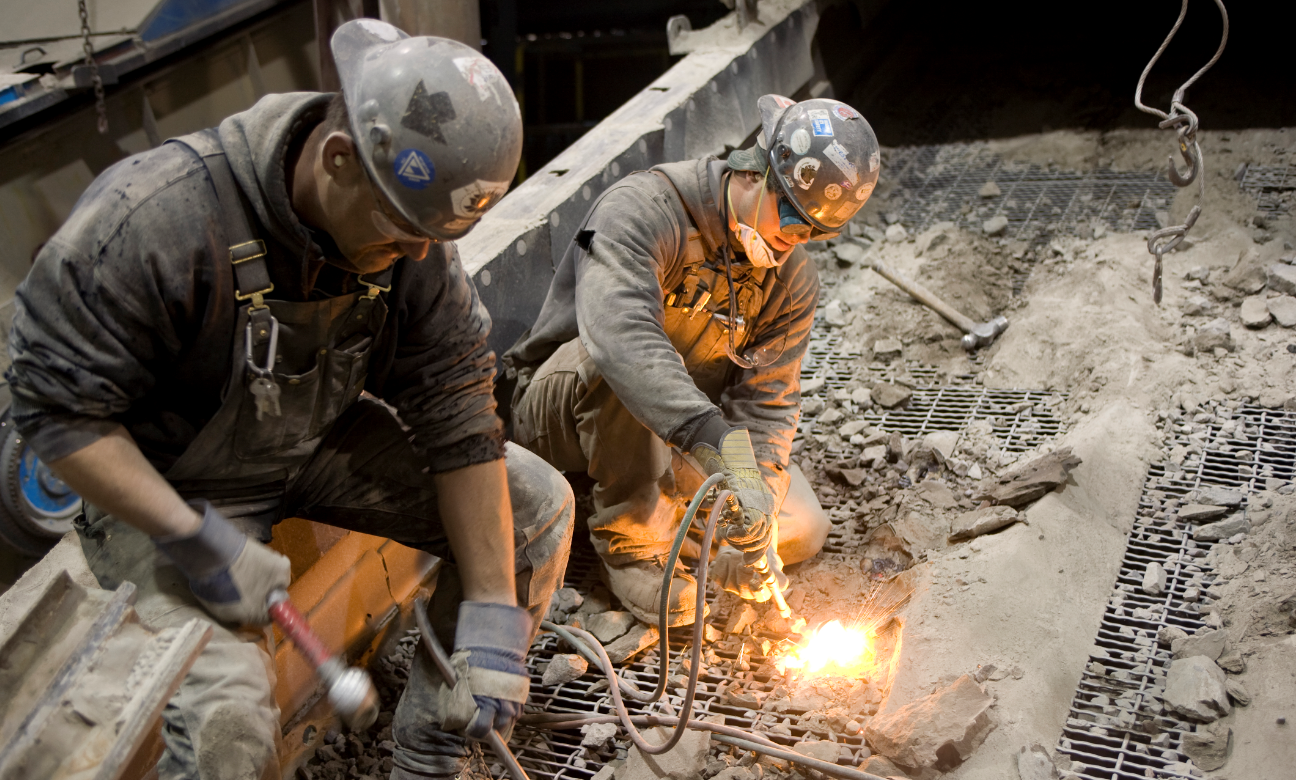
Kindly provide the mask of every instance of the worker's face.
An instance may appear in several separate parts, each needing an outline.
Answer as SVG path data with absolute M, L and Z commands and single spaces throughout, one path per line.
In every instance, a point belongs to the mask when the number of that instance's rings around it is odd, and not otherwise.
M 342 261 L 330 260 L 348 271 L 361 274 L 375 273 L 386 269 L 402 256 L 418 261 L 426 257 L 431 240 L 420 235 L 416 228 L 400 217 L 372 183 L 356 153 L 350 138 L 344 133 L 334 132 L 321 145 L 321 154 L 316 166 L 321 205 L 329 223 L 328 232 L 343 255 Z
M 809 235 L 795 235 L 787 233 L 780 228 L 779 197 L 775 185 L 771 182 L 766 184 L 763 176 L 748 172 L 745 176 L 747 196 L 743 207 L 737 208 L 739 218 L 746 224 L 756 229 L 769 245 L 776 255 L 782 255 L 797 244 L 805 243 L 808 239 Z

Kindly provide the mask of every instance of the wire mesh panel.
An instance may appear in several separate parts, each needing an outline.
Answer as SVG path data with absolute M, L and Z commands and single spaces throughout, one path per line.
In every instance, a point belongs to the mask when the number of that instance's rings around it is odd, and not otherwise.
M 1090 660 L 1077 689 L 1058 748 L 1075 762 L 1072 769 L 1083 777 L 1107 780 L 1190 777 L 1190 766 L 1182 748 L 1182 738 L 1196 727 L 1163 708 L 1161 702 L 1171 658 L 1170 650 L 1157 645 L 1157 635 L 1161 628 L 1172 625 L 1191 634 L 1207 625 L 1204 616 L 1217 577 L 1205 561 L 1215 543 L 1193 541 L 1191 525 L 1178 520 L 1175 511 L 1197 488 L 1226 487 L 1247 494 L 1291 482 L 1296 464 L 1296 419 L 1288 412 L 1245 406 L 1199 430 L 1174 424 L 1170 461 L 1150 468 L 1113 593 L 1107 605 Z M 1150 596 L 1140 589 L 1148 563 L 1162 564 L 1167 574 L 1165 593 Z
M 1277 216 L 1290 212 L 1293 204 L 1293 191 L 1296 191 L 1296 166 L 1283 165 L 1267 166 L 1248 165 L 1240 183 L 1243 190 L 1257 198 L 1260 211 L 1266 215 Z

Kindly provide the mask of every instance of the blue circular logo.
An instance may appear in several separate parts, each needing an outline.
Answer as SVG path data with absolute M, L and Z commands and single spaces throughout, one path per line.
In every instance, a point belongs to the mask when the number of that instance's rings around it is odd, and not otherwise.
M 408 148 L 398 153 L 393 164 L 394 173 L 398 181 L 407 188 L 418 190 L 424 189 L 434 181 L 436 175 L 435 168 L 430 158 L 422 152 L 413 148 Z

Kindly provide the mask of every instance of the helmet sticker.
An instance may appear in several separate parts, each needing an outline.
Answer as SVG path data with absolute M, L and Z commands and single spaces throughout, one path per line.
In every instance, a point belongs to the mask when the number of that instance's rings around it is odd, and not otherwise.
M 508 188 L 508 181 L 494 182 L 477 180 L 454 190 L 450 193 L 451 204 L 455 214 L 462 218 L 475 219 L 479 217 L 504 195 Z
M 824 196 L 830 200 L 837 200 L 841 195 L 842 189 L 838 184 L 830 183 L 824 188 Z
M 795 105 L 795 101 L 783 96 L 777 95 L 771 95 L 778 108 L 786 108 Z
M 819 159 L 811 157 L 804 157 L 795 164 L 793 179 L 799 188 L 803 189 L 809 189 L 821 164 Z
M 357 25 L 367 32 L 380 40 L 390 42 L 400 40 L 401 36 L 399 30 L 392 25 L 376 20 L 363 18 L 356 20 Z
M 497 68 L 486 57 L 460 57 L 453 60 L 455 65 L 468 83 L 473 86 L 482 102 L 493 99 L 497 105 L 503 105 L 498 90 L 502 84 L 507 93 L 509 88 Z
M 441 131 L 441 124 L 456 119 L 456 113 L 448 93 L 444 92 L 430 94 L 425 90 L 424 82 L 420 79 L 401 118 L 401 125 L 443 145 L 447 143 Z
M 814 135 L 818 137 L 832 137 L 834 133 L 829 115 L 827 110 L 819 109 L 811 109 L 806 112 L 810 120 Z
M 856 167 L 849 161 L 846 150 L 838 141 L 834 140 L 823 151 L 824 156 L 838 168 L 845 177 L 849 180 L 852 187 L 857 183 L 859 179 Z
M 868 161 L 868 171 L 871 172 L 879 168 L 880 162 L 880 153 L 878 150 L 874 150 L 870 155 Z
M 862 206 L 857 202 L 853 202 L 848 199 L 834 214 L 834 218 L 844 221 L 850 218 Z
M 855 195 L 856 199 L 860 201 L 866 200 L 874 189 L 875 183 L 870 181 L 863 184 L 856 190 Z
M 397 155 L 393 165 L 395 176 L 400 183 L 409 189 L 422 190 L 434 181 L 436 176 L 435 168 L 430 158 L 418 149 L 407 148 Z
M 810 149 L 811 141 L 809 134 L 805 128 L 798 128 L 793 132 L 790 143 L 792 150 L 799 155 L 803 155 Z
M 839 104 L 833 107 L 834 112 L 843 120 L 847 120 L 848 121 L 859 117 L 860 115 L 851 107 L 845 104 Z

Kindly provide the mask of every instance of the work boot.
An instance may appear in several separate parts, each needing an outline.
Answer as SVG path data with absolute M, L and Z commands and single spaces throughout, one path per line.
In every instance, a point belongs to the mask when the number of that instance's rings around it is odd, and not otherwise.
M 431 764 L 423 770 L 413 770 L 397 765 L 391 770 L 388 780 L 493 780 L 486 762 L 480 745 L 473 743 L 472 752 L 463 765 L 455 772 L 449 773 L 431 768 Z
M 631 613 L 640 620 L 654 626 L 658 626 L 662 584 L 664 579 L 666 555 L 652 559 L 636 561 L 615 567 L 604 561 L 601 566 L 602 579 L 612 592 Z M 668 608 L 668 626 L 673 627 L 694 624 L 696 616 L 696 579 L 678 564 L 671 580 Z M 709 612 L 709 608 L 704 604 L 704 618 Z

